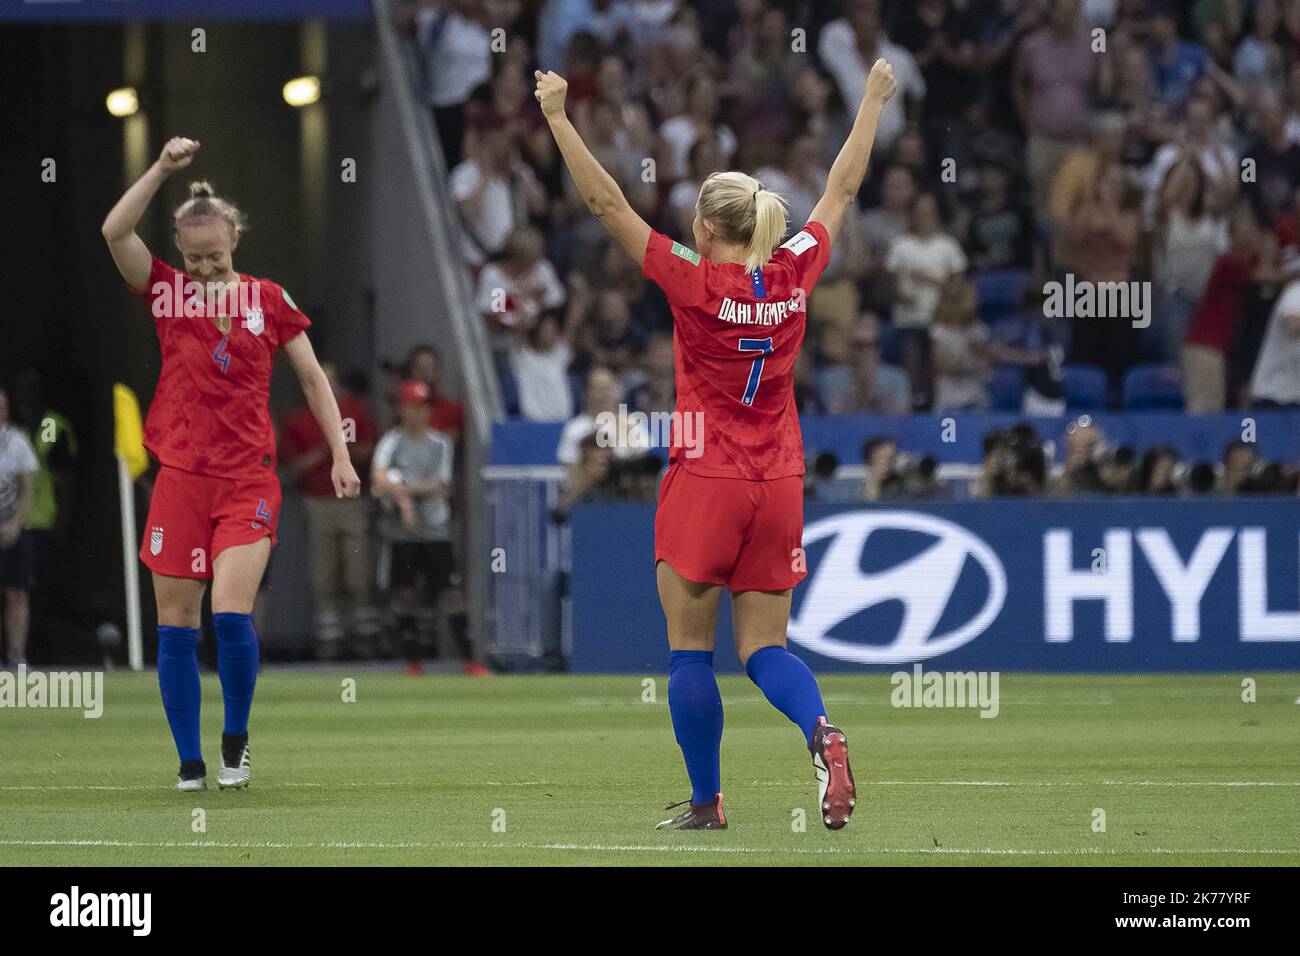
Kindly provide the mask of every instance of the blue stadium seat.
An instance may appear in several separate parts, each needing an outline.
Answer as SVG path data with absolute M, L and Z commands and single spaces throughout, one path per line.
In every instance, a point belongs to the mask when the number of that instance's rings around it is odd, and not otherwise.
M 1075 364 L 1063 366 L 1063 386 L 1068 410 L 1076 411 L 1103 410 L 1107 404 L 1107 376 L 1102 368 L 1090 365 Z
M 991 409 L 997 411 L 1019 411 L 1022 405 L 1024 386 L 1024 372 L 1022 366 L 1011 364 L 997 364 L 993 368 L 988 387 L 991 401 Z
M 503 353 L 497 353 L 494 358 L 506 414 L 510 416 L 520 416 L 520 402 L 517 384 L 508 358 Z
M 1156 364 L 1139 364 L 1129 369 L 1123 379 L 1123 407 L 1127 409 L 1181 409 L 1183 405 L 1183 385 L 1181 369 L 1176 366 Z
M 1006 269 L 974 274 L 973 279 L 977 292 L 979 313 L 982 320 L 987 324 L 1016 311 L 1029 273 L 1022 269 Z

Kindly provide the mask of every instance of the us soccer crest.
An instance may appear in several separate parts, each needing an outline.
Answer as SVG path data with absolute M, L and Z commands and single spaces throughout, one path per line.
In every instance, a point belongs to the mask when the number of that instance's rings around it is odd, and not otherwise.
M 150 540 L 150 553 L 155 556 L 161 553 L 163 545 L 163 529 L 160 527 L 155 527 L 151 529 Z
M 245 328 L 254 335 L 261 335 L 264 329 L 264 312 L 260 309 L 252 309 L 248 311 L 243 323 Z

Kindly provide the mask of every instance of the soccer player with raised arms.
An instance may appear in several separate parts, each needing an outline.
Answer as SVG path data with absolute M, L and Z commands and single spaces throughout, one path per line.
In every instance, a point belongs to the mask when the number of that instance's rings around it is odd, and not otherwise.
M 275 352 L 283 347 L 330 447 L 334 490 L 339 497 L 358 497 L 361 486 L 345 445 L 337 402 L 304 331 L 311 324 L 280 285 L 234 272 L 231 258 L 245 224 L 241 212 L 201 181 L 190 185 L 191 197 L 174 212 L 175 242 L 184 262 L 184 273 L 153 256 L 134 230 L 150 201 L 169 175 L 190 165 L 201 144 L 178 136 L 168 141 L 157 160 L 108 213 L 101 231 L 127 287 L 149 302 L 161 348 L 161 372 L 145 426 L 144 445 L 160 463 L 139 557 L 152 572 L 158 619 L 158 674 L 164 709 L 180 757 L 179 791 L 206 789 L 206 768 L 200 744 L 201 687 L 197 657 L 201 603 L 208 580 L 217 640 L 218 668 L 225 708 L 218 787 L 245 787 L 250 779 L 248 724 L 258 668 L 259 648 L 250 613 L 276 537 L 281 491 L 276 471 L 275 437 L 267 406 Z
M 569 171 L 589 208 L 667 297 L 674 320 L 677 402 L 669 468 L 661 484 L 655 527 L 656 576 L 670 644 L 669 710 L 693 790 L 686 809 L 659 828 L 725 829 L 719 755 L 724 712 L 712 665 L 716 616 L 723 587 L 731 592 L 736 647 L 748 674 L 770 702 L 804 732 L 818 781 L 820 815 L 828 829 L 842 829 L 853 812 L 856 796 L 843 732 L 828 722 L 818 686 L 809 668 L 785 647 L 793 587 L 802 579 L 803 447 L 793 388 L 793 368 L 806 328 L 806 302 L 829 259 L 832 244 L 863 182 L 881 109 L 897 88 L 890 65 L 878 59 L 871 70 L 851 133 L 830 170 L 825 191 L 804 227 L 778 249 L 787 227 L 784 201 L 742 171 L 714 173 L 701 185 L 692 229 L 696 251 L 650 229 L 588 149 L 564 112 L 567 83 L 557 73 L 536 71 L 536 95 Z M 703 428 L 690 448 L 683 450 L 676 425 L 689 416 Z

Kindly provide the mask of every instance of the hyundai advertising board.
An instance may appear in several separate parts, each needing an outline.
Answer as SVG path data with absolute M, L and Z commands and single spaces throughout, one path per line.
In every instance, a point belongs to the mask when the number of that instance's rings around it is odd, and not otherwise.
M 1092 500 L 1077 502 L 1014 501 L 842 506 L 808 504 L 805 515 L 804 554 L 808 576 L 794 592 L 788 646 L 819 670 L 896 670 L 918 661 L 937 669 L 1067 672 L 1150 672 L 1300 669 L 1300 505 L 1288 498 L 1215 501 Z M 573 630 L 570 664 L 574 672 L 657 672 L 666 669 L 666 637 L 653 571 L 653 505 L 610 503 L 578 506 L 571 515 Z M 738 670 L 725 598 L 718 633 L 716 664 L 720 670 Z

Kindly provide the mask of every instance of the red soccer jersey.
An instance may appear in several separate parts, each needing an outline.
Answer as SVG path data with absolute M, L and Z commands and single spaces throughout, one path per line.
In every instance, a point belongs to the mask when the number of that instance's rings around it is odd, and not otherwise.
M 162 365 L 158 385 L 146 419 L 144 445 L 164 465 L 204 475 L 244 479 L 274 473 L 276 466 L 276 442 L 267 404 L 275 350 L 311 324 L 277 283 L 239 274 L 240 292 L 222 309 L 229 318 L 214 317 L 187 275 L 154 257 L 148 284 L 141 295 L 149 301 L 161 347 Z
M 776 251 L 766 265 L 748 274 L 741 264 L 717 264 L 657 232 L 652 232 L 643 263 L 644 275 L 662 287 L 673 313 L 677 399 L 669 458 L 696 475 L 765 480 L 800 474 L 805 471 L 801 433 L 793 386 L 793 368 L 806 329 L 806 302 L 829 259 L 831 241 L 823 225 L 813 220 Z

